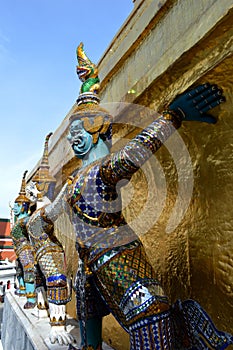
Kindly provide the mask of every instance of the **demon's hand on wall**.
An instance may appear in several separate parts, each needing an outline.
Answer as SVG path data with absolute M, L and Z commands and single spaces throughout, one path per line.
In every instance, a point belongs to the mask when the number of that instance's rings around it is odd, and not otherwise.
M 206 84 L 200 85 L 180 95 L 169 105 L 169 109 L 174 111 L 179 116 L 182 121 L 186 120 L 189 121 L 199 121 L 213 124 L 217 121 L 215 117 L 211 115 L 207 114 L 208 111 L 225 101 L 222 90 L 216 85 L 207 83 Z

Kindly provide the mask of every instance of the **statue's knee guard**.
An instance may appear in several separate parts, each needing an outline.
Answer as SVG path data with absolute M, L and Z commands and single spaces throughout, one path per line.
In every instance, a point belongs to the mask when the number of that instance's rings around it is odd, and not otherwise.
M 130 340 L 130 349 L 133 350 L 175 350 L 173 343 L 173 326 L 170 313 L 170 310 L 167 310 L 152 316 L 145 316 L 140 318 L 129 326 Z
M 121 301 L 120 306 L 125 316 L 127 327 L 130 335 L 131 350 L 167 350 L 176 349 L 172 347 L 173 335 L 173 327 L 168 299 L 165 295 L 163 290 L 159 283 L 153 279 L 146 279 L 140 280 L 130 286 Z
M 53 275 L 48 277 L 46 282 L 47 286 L 47 294 L 48 302 L 50 302 L 58 305 L 61 304 L 65 304 L 71 300 L 71 289 L 67 280 L 66 276 L 62 274 L 57 274 L 59 275 Z

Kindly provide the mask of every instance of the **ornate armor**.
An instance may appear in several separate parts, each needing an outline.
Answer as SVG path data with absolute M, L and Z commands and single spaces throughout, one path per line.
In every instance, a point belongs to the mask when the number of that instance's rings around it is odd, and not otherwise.
M 76 108 L 70 120 L 70 134 L 68 138 L 77 157 L 83 160 L 83 166 L 74 173 L 73 179 L 69 179 L 54 202 L 45 207 L 43 212 L 36 214 L 38 226 L 34 231 L 42 238 L 48 223 L 54 222 L 64 209 L 69 214 L 76 233 L 76 246 L 80 257 L 76 280 L 77 312 L 79 318 L 82 338 L 82 349 L 101 349 L 101 317 L 111 312 L 130 335 L 131 350 L 157 350 L 172 349 L 176 350 L 215 349 L 223 349 L 233 342 L 231 335 L 216 330 L 209 317 L 195 301 L 178 302 L 171 307 L 163 290 L 147 257 L 140 241 L 125 221 L 121 209 L 121 197 L 116 185 L 121 179 L 130 179 L 134 172 L 138 170 L 151 155 L 157 151 L 171 134 L 180 126 L 183 119 L 190 120 L 188 113 L 195 111 L 191 120 L 201 120 L 207 110 L 222 102 L 222 92 L 218 89 L 216 94 L 208 84 L 195 89 L 196 99 L 191 95 L 183 95 L 181 100 L 177 100 L 174 109 L 167 111 L 139 134 L 117 153 L 109 154 L 107 142 L 111 140 L 111 116 L 99 106 L 99 99 L 95 87 L 97 76 L 96 67 L 93 76 L 96 80 L 91 82 L 89 72 L 90 61 L 83 52 L 83 47 L 81 43 L 77 51 L 79 64 L 77 72 L 83 84 Z M 211 107 L 204 105 L 211 100 Z M 94 332 L 94 327 L 98 328 L 98 333 Z M 188 109 L 185 107 L 189 98 Z
M 37 171 L 32 180 L 31 187 L 32 197 L 37 197 L 37 209 L 30 218 L 27 225 L 28 233 L 35 252 L 35 258 L 46 283 L 47 299 L 49 306 L 49 312 L 51 328 L 50 339 L 52 343 L 57 342 L 67 344 L 72 342 L 73 340 L 72 336 L 66 332 L 65 328 L 66 322 L 66 316 L 65 305 L 70 299 L 70 292 L 66 275 L 65 257 L 63 247 L 54 235 L 54 226 L 52 221 L 46 218 L 44 214 L 45 208 L 52 198 L 56 180 L 49 172 L 48 155 L 48 142 L 52 132 L 46 138 L 41 163 Z
M 56 238 L 53 233 L 53 226 L 52 222 L 45 221 L 41 210 L 37 210 L 30 219 L 28 226 L 28 231 L 35 253 L 35 257 L 46 280 L 47 292 L 47 297 L 49 302 L 57 304 L 63 304 L 67 303 L 70 299 L 68 292 L 65 265 L 64 251 L 62 246 Z
M 34 263 L 35 265 L 34 252 L 31 243 L 30 243 L 26 226 L 29 219 L 29 215 L 28 211 L 30 202 L 26 196 L 25 187 L 25 178 L 27 171 L 25 171 L 22 181 L 21 188 L 19 195 L 16 199 L 15 202 L 14 210 L 16 218 L 16 222 L 12 229 L 11 233 L 13 241 L 15 252 L 21 266 L 23 270 L 23 279 L 25 286 L 21 282 L 21 288 L 15 293 L 20 296 L 25 288 L 25 294 L 27 298 L 27 302 L 24 306 L 24 308 L 32 308 L 36 305 L 35 280 Z

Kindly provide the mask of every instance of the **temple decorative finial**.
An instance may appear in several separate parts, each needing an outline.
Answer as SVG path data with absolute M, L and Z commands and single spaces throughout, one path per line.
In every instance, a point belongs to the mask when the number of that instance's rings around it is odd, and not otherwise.
M 53 133 L 51 131 L 46 137 L 45 139 L 43 155 L 41 161 L 40 165 L 36 173 L 33 177 L 32 180 L 38 183 L 41 182 L 56 182 L 56 179 L 50 174 L 49 170 L 48 151 L 48 144 L 49 140 Z
M 22 180 L 21 186 L 20 190 L 19 195 L 15 200 L 15 203 L 23 203 L 27 202 L 27 203 L 31 201 L 26 197 L 26 193 L 25 189 L 26 185 L 26 175 L 28 171 L 29 170 L 26 170 L 23 175 Z
M 54 134 L 51 132 L 46 136 L 44 146 L 44 150 L 41 162 L 41 166 L 44 167 L 48 167 L 49 169 L 48 156 L 48 144 L 50 137 Z
M 83 43 L 81 42 L 77 48 L 77 55 L 78 65 L 76 68 L 76 70 L 80 80 L 81 80 L 82 84 L 80 91 L 81 94 L 86 93 L 91 93 L 98 94 L 99 89 L 100 87 L 99 83 L 100 81 L 98 75 L 98 70 L 96 66 L 86 55 L 83 48 Z

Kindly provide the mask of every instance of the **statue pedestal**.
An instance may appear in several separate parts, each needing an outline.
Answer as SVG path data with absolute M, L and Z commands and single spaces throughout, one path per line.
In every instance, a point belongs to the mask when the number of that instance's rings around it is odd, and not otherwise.
M 2 345 L 4 350 L 10 349 L 13 350 L 21 349 L 28 350 L 62 350 L 67 349 L 68 346 L 63 346 L 56 344 L 51 344 L 48 336 L 50 329 L 49 318 L 44 318 L 38 319 L 33 313 L 33 309 L 24 311 L 23 306 L 26 302 L 26 298 L 16 296 L 10 292 L 5 293 L 1 337 Z M 77 340 L 77 347 L 80 343 L 80 337 L 78 323 L 76 320 L 68 317 L 67 322 L 67 330 Z M 103 350 L 111 350 L 113 349 L 104 343 Z

